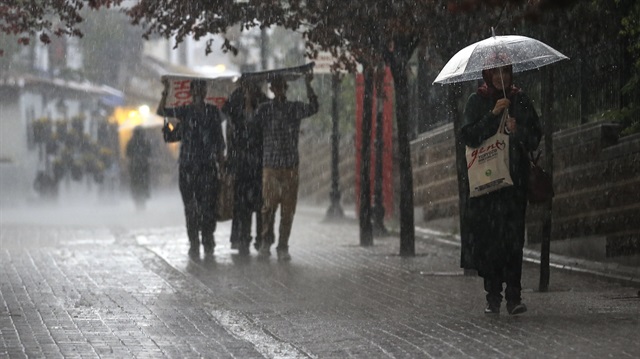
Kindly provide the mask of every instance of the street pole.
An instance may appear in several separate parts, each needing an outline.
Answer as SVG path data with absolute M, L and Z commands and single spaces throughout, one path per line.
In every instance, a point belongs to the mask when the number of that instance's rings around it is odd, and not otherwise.
M 544 151 L 545 167 L 553 180 L 553 123 L 551 114 L 553 97 L 552 94 L 554 84 L 551 69 L 543 68 L 542 104 L 544 125 Z M 547 292 L 549 287 L 550 273 L 550 250 L 552 219 L 552 206 L 553 200 L 549 199 L 544 205 L 545 211 L 543 215 L 543 220 L 540 259 L 540 271 L 539 292 Z
M 385 97 L 384 88 L 385 69 L 384 64 L 379 66 L 378 71 L 376 85 L 377 96 L 376 111 L 376 127 L 375 150 L 374 196 L 374 205 L 372 209 L 372 214 L 373 220 L 372 227 L 374 236 L 383 236 L 389 234 L 384 225 L 385 208 L 383 202 L 383 150 L 384 146 L 383 131 L 383 113 Z
M 341 194 L 339 186 L 339 144 L 340 140 L 339 127 L 339 105 L 338 101 L 340 88 L 340 74 L 335 72 L 332 76 L 332 124 L 331 147 L 332 152 L 331 161 L 331 191 L 329 195 L 330 199 L 330 206 L 327 211 L 326 216 L 327 221 L 342 219 L 344 216 L 344 212 L 340 204 Z

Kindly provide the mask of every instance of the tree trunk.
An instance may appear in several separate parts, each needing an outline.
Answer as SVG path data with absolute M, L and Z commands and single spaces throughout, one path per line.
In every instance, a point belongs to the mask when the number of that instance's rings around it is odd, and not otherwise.
M 407 69 L 407 64 L 416 45 L 408 40 L 406 44 L 397 40 L 394 44 L 395 48 L 389 62 L 394 81 L 396 119 L 397 123 L 399 155 L 400 181 L 400 256 L 415 256 L 414 200 L 413 196 L 413 178 L 409 132 L 410 128 L 409 123 L 410 116 L 409 107 L 409 95 Z
M 469 197 L 469 191 L 466 156 L 466 147 L 460 136 L 460 130 L 462 126 L 462 117 L 458 115 L 457 100 L 461 95 L 460 84 L 450 84 L 448 88 L 447 98 L 448 116 L 454 125 L 454 134 L 456 154 L 456 163 L 458 187 L 459 209 L 459 223 L 461 242 L 460 263 L 460 267 L 466 271 L 475 269 L 472 256 L 473 246 L 469 233 L 470 229 L 467 221 L 466 210 Z
M 364 63 L 363 68 L 364 83 L 363 110 L 362 126 L 361 131 L 362 139 L 360 155 L 361 159 L 360 184 L 359 211 L 360 241 L 360 246 L 369 246 L 373 245 L 373 235 L 371 217 L 371 187 L 370 174 L 371 144 L 373 92 L 374 81 L 373 76 L 373 68 L 370 64 Z

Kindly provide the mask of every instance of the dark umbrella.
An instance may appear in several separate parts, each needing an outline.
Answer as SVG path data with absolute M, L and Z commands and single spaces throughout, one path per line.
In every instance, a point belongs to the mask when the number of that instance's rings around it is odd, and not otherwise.
M 282 76 L 285 80 L 290 81 L 295 80 L 301 76 L 312 71 L 315 65 L 314 61 L 300 66 L 283 68 L 265 71 L 249 72 L 242 73 L 239 81 L 247 80 L 255 82 L 269 81 L 278 76 Z

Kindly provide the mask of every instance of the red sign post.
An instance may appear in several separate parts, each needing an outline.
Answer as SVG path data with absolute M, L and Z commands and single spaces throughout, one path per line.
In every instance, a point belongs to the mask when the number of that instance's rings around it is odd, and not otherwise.
M 383 202 L 385 209 L 385 218 L 391 218 L 394 213 L 393 176 L 393 119 L 394 115 L 393 110 L 393 80 L 389 68 L 386 68 L 384 82 L 385 99 L 383 107 L 383 125 L 382 186 Z M 356 174 L 360 173 L 362 165 L 361 164 L 362 130 L 364 83 L 364 77 L 360 72 L 356 76 L 356 135 L 355 139 L 356 151 Z M 372 147 L 371 145 L 370 161 L 371 194 L 374 195 L 375 175 L 375 144 L 376 122 L 375 119 L 372 124 L 371 139 Z M 373 114 L 372 118 L 376 119 L 377 98 L 374 87 L 374 94 L 373 105 L 370 110 Z M 360 193 L 360 176 L 355 175 L 355 187 L 356 193 Z M 360 209 L 359 202 L 359 196 L 356 195 L 356 209 Z

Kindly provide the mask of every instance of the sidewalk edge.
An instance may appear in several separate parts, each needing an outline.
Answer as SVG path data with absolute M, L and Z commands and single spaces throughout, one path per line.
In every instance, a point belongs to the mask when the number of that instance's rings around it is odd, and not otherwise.
M 615 263 L 607 263 L 575 258 L 552 253 L 549 258 L 551 267 L 564 270 L 598 276 L 625 282 L 636 285 L 640 285 L 640 270 L 636 268 Z M 416 226 L 416 234 L 423 239 L 430 240 L 443 244 L 457 247 L 461 247 L 460 240 L 460 236 L 446 233 L 427 228 Z M 528 262 L 539 264 L 541 255 L 540 251 L 524 248 L 524 254 L 523 259 Z

